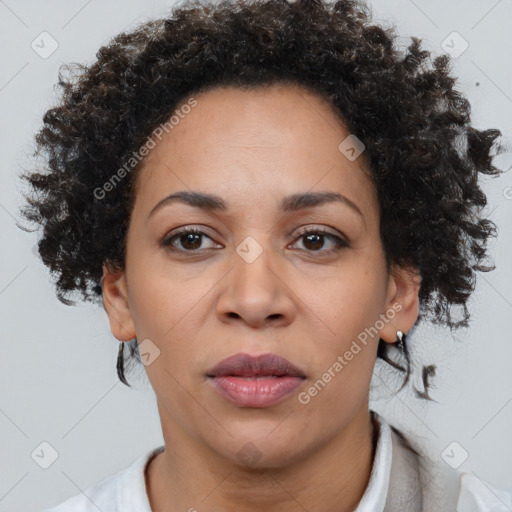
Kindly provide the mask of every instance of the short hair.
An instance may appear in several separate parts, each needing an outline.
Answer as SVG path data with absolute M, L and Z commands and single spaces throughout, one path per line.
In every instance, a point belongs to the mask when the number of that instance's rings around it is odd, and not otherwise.
M 395 29 L 374 25 L 367 5 L 354 0 L 342 0 L 331 3 L 323 0 L 190 1 L 176 3 L 167 17 L 146 22 L 127 32 L 121 33 L 99 49 L 92 65 L 68 65 L 69 77 L 58 71 L 61 96 L 57 105 L 46 112 L 42 129 L 36 134 L 36 155 L 44 156 L 45 168 L 23 173 L 32 188 L 22 215 L 45 228 L 37 247 L 43 262 L 56 277 L 57 296 L 66 304 L 73 304 L 68 295 L 80 291 L 83 300 L 101 301 L 102 264 L 107 261 L 124 270 L 127 229 L 135 195 L 135 181 L 145 159 L 137 163 L 99 199 L 97 192 L 124 166 L 158 126 L 167 121 L 179 104 L 190 96 L 222 85 L 251 89 L 279 83 L 299 85 L 327 99 L 348 130 L 364 144 L 364 156 L 378 195 L 381 238 L 388 267 L 392 263 L 414 267 L 421 274 L 420 317 L 454 328 L 468 325 L 467 301 L 475 287 L 475 271 L 488 271 L 495 267 L 485 264 L 488 237 L 496 235 L 496 224 L 481 215 L 487 199 L 479 184 L 479 174 L 496 175 L 501 171 L 492 165 L 491 147 L 501 132 L 495 129 L 479 130 L 471 125 L 469 102 L 454 86 L 449 55 L 443 54 L 434 58 L 420 46 L 422 41 L 414 36 L 404 52 L 398 47 Z M 407 369 L 388 356 L 388 344 L 379 339 L 378 357 L 407 374 L 404 383 L 409 379 L 410 359 L 405 350 Z M 121 342 L 117 375 L 125 383 L 123 346 Z M 425 387 L 434 365 L 422 368 Z

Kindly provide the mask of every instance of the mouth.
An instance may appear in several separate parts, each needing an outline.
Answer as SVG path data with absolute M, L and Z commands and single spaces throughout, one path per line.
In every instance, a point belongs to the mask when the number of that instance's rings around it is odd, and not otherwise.
M 274 354 L 265 354 L 258 356 L 252 356 L 248 354 L 239 353 L 220 362 L 206 374 L 209 383 L 228 401 L 240 407 L 247 407 L 262 408 L 277 404 L 302 385 L 306 378 L 304 372 L 287 360 Z
M 238 353 L 223 360 L 207 372 L 206 376 L 212 378 L 224 376 L 238 377 L 250 380 L 257 380 L 263 378 L 272 378 L 289 377 L 306 378 L 305 373 L 299 368 L 284 358 L 275 354 L 262 354 L 258 356 L 254 356 L 244 353 Z

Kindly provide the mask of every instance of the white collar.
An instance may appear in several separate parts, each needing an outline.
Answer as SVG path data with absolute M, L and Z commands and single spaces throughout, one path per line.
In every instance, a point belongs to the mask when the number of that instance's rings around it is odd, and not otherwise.
M 124 470 L 125 473 L 118 483 L 116 493 L 116 507 L 115 511 L 130 512 L 151 512 L 151 509 L 145 483 L 145 474 L 146 468 L 152 458 L 165 449 L 165 444 L 151 450 L 139 458 L 130 466 Z
M 369 481 L 365 491 L 357 507 L 354 512 L 374 512 L 384 510 L 388 490 L 392 460 L 392 438 L 390 426 L 385 421 L 379 414 L 373 411 L 374 416 L 377 421 L 378 429 L 378 434 L 373 463 Z

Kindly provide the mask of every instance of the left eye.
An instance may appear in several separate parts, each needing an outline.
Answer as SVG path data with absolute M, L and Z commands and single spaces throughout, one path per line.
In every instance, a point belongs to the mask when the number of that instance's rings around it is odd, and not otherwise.
M 313 249 L 310 251 L 317 252 L 329 253 L 332 252 L 337 251 L 345 247 L 348 247 L 348 243 L 341 238 L 331 233 L 321 229 L 311 229 L 303 231 L 299 235 L 299 239 L 304 239 L 303 244 L 307 244 L 313 246 Z M 335 247 L 327 250 L 319 251 L 319 245 L 324 246 L 323 239 L 327 239 L 326 238 L 332 241 Z

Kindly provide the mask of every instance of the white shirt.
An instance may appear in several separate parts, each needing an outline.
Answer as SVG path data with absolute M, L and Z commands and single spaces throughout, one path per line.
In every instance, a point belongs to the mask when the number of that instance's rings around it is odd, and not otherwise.
M 73 496 L 60 504 L 42 512 L 98 512 L 151 512 L 145 484 L 145 469 L 152 457 L 164 450 L 164 445 L 151 450 L 136 460 L 128 467 L 103 479 L 86 489 L 83 493 Z M 410 470 L 409 461 L 405 461 L 405 449 L 396 435 L 383 417 L 374 412 L 378 425 L 378 436 L 372 470 L 367 487 L 357 507 L 354 512 L 384 512 L 391 510 L 398 512 L 397 504 L 410 502 L 400 500 L 400 477 L 405 481 Z M 508 490 L 497 489 L 468 472 L 456 473 L 458 480 L 458 496 L 453 496 L 451 503 L 457 503 L 454 512 L 510 512 L 512 508 L 512 488 Z M 417 509 L 426 512 L 431 510 L 424 499 L 422 508 Z M 445 500 L 441 505 L 443 512 L 451 512 Z M 423 490 L 424 486 L 418 487 L 418 491 Z

